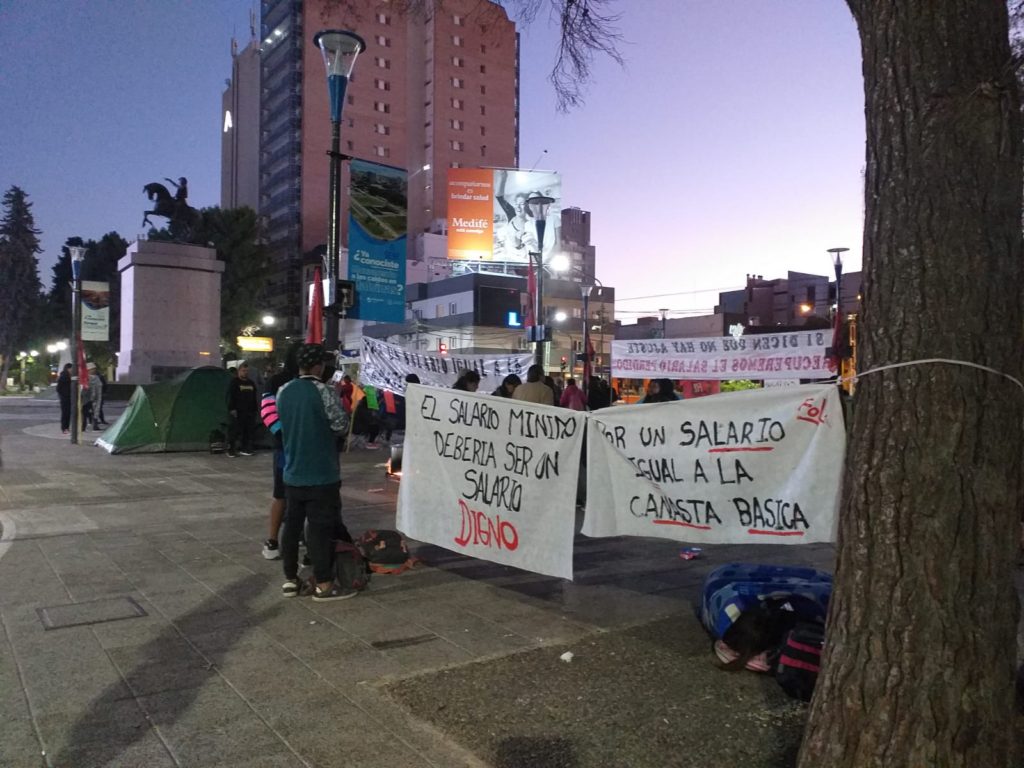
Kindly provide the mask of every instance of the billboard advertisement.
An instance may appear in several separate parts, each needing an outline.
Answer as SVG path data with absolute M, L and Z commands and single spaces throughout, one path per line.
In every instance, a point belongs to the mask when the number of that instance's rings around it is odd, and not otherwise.
M 383 322 L 403 322 L 405 318 L 406 245 L 407 235 L 407 176 L 404 170 L 361 160 L 352 160 L 351 167 L 348 263 L 348 277 L 356 286 L 355 304 L 348 313 L 348 317 Z
M 561 217 L 561 182 L 558 174 L 550 171 L 526 171 L 510 169 L 451 168 L 448 173 L 448 259 L 464 260 L 527 263 L 531 253 L 541 252 L 546 263 L 559 250 Z M 543 243 L 538 243 L 536 220 L 531 215 L 525 200 L 536 195 L 543 195 L 554 199 L 547 213 Z

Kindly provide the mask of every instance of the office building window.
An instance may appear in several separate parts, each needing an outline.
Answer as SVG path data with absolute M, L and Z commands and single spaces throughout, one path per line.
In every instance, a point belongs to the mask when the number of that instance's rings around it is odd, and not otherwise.
M 450 128 L 457 130 L 462 130 L 463 124 L 461 120 L 456 120 L 454 119 L 449 121 Z
M 457 88 L 462 88 L 464 84 L 463 80 L 459 78 L 451 78 L 450 82 L 451 82 L 452 87 Z
M 481 74 L 486 74 L 486 66 L 482 64 L 481 64 L 479 68 Z
M 457 67 L 463 67 L 465 64 L 465 60 L 457 56 L 452 57 L 452 64 Z
M 381 13 L 377 17 L 378 23 L 386 25 L 390 25 L 390 16 L 385 14 Z
M 346 103 L 351 106 L 354 102 L 354 96 L 350 93 L 348 93 L 346 99 Z
M 390 82 L 380 79 L 375 79 L 375 87 L 379 90 L 390 91 Z
M 374 107 L 375 111 L 382 113 L 390 113 L 390 106 L 388 103 L 380 102 L 375 102 Z
M 458 313 L 458 308 L 456 302 L 450 302 L 448 308 L 449 310 L 449 314 L 453 315 Z
M 463 151 L 463 142 L 453 140 L 449 140 L 448 144 L 450 149 L 454 151 Z
M 458 168 L 462 167 L 460 162 L 456 161 L 452 161 L 449 165 L 450 168 Z
M 375 153 L 377 157 L 385 158 L 390 157 L 390 149 L 386 147 L 380 146 L 375 146 Z
M 485 105 L 481 105 L 480 108 L 480 115 L 485 117 L 486 113 L 486 109 Z
M 486 54 L 487 50 L 487 49 L 486 45 L 481 45 L 480 47 L 480 51 L 482 54 Z
M 349 140 L 345 143 L 347 144 L 347 148 L 349 151 L 353 151 L 354 149 L 353 141 Z
M 381 135 L 390 135 L 390 129 L 387 125 L 381 124 L 375 124 L 375 132 Z
M 459 47 L 463 46 L 463 40 L 461 36 L 456 35 L 452 37 L 452 42 L 454 46 Z
M 484 126 L 480 126 L 480 135 L 482 136 L 486 136 L 486 129 Z
M 458 109 L 460 110 L 463 109 L 463 100 L 454 98 L 450 99 L 451 108 Z
M 458 15 L 453 15 L 453 22 L 455 26 L 463 26 L 464 21 L 463 17 Z
M 480 87 L 480 91 L 481 95 L 485 95 L 486 93 L 486 87 L 485 85 L 481 85 Z
M 481 151 L 481 156 L 484 157 L 486 156 L 486 145 L 482 145 L 480 149 Z
M 439 318 L 444 317 L 444 304 L 437 304 L 435 307 L 435 318 Z
M 382 57 L 376 57 L 376 63 L 378 68 L 385 69 L 390 69 L 390 60 L 386 59 Z
M 377 35 L 376 40 L 377 44 L 383 47 L 390 47 L 391 43 L 390 38 L 386 37 L 382 35 Z

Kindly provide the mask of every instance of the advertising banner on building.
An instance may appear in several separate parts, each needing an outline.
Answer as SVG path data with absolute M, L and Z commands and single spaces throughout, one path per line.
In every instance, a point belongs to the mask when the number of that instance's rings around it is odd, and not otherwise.
M 561 218 L 561 181 L 558 174 L 550 171 L 529 171 L 502 169 L 452 168 L 448 176 L 448 255 L 450 259 L 480 261 L 527 263 L 531 253 L 541 252 L 545 263 L 559 250 Z M 547 212 L 543 243 L 538 243 L 537 224 L 525 201 L 538 194 L 553 200 Z
M 397 526 L 408 537 L 470 556 L 556 577 L 572 579 L 574 513 L 584 421 L 584 413 L 469 392 L 410 385 L 406 393 L 406 428 L 401 482 L 398 499 Z
M 653 536 L 698 543 L 755 543 L 794 544 L 835 541 L 837 512 L 845 445 L 845 428 L 837 388 L 833 385 L 808 385 L 797 387 L 749 390 L 693 400 L 605 409 L 589 414 L 587 457 L 587 509 L 582 532 L 589 536 Z
M 830 367 L 825 351 L 831 344 L 831 330 L 810 330 L 790 333 L 683 339 L 617 340 L 612 342 L 611 376 L 617 378 L 668 378 L 673 380 L 790 379 L 819 379 L 835 377 L 836 371 Z
M 407 176 L 404 170 L 361 160 L 352 160 L 351 165 L 348 266 L 348 279 L 354 282 L 356 287 L 355 305 L 348 312 L 349 317 L 382 322 L 403 322 L 405 318 L 406 245 L 407 237 Z
M 405 389 L 407 375 L 416 374 L 422 384 L 450 388 L 464 370 L 474 370 L 481 375 L 480 392 L 493 392 L 506 376 L 513 373 L 525 379 L 525 372 L 533 360 L 533 355 L 527 351 L 521 354 L 460 356 L 456 354 L 430 354 L 410 350 L 369 337 L 363 337 L 360 355 L 360 383 L 369 385 L 401 394 Z
M 81 300 L 81 339 L 89 341 L 109 341 L 110 288 L 108 282 L 82 281 Z

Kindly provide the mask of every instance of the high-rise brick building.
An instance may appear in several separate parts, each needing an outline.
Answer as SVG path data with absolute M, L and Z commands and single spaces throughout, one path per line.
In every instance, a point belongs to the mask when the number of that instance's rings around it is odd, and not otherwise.
M 267 297 L 270 309 L 280 316 L 287 330 L 297 332 L 301 327 L 302 266 L 327 238 L 330 126 L 326 77 L 320 52 L 311 41 L 319 29 L 338 28 L 357 32 L 368 45 L 357 61 L 342 119 L 342 153 L 406 169 L 409 173 L 409 247 L 412 252 L 418 233 L 443 231 L 446 214 L 446 176 L 449 166 L 518 166 L 518 39 L 515 27 L 499 4 L 477 0 L 435 0 L 424 15 L 399 15 L 392 4 L 378 0 L 263 0 L 261 11 L 261 56 L 259 184 L 261 213 L 274 266 Z

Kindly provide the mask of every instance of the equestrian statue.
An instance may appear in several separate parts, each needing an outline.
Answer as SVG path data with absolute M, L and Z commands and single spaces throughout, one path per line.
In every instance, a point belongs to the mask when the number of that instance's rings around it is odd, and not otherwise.
M 199 211 L 188 205 L 187 198 L 188 194 L 186 178 L 180 177 L 177 182 L 165 176 L 165 180 L 176 189 L 173 196 L 162 183 L 148 183 L 143 188 L 150 201 L 155 201 L 153 210 L 144 211 L 143 226 L 154 226 L 148 217 L 154 215 L 168 219 L 167 229 L 176 240 L 187 241 L 192 235 L 200 217 Z

